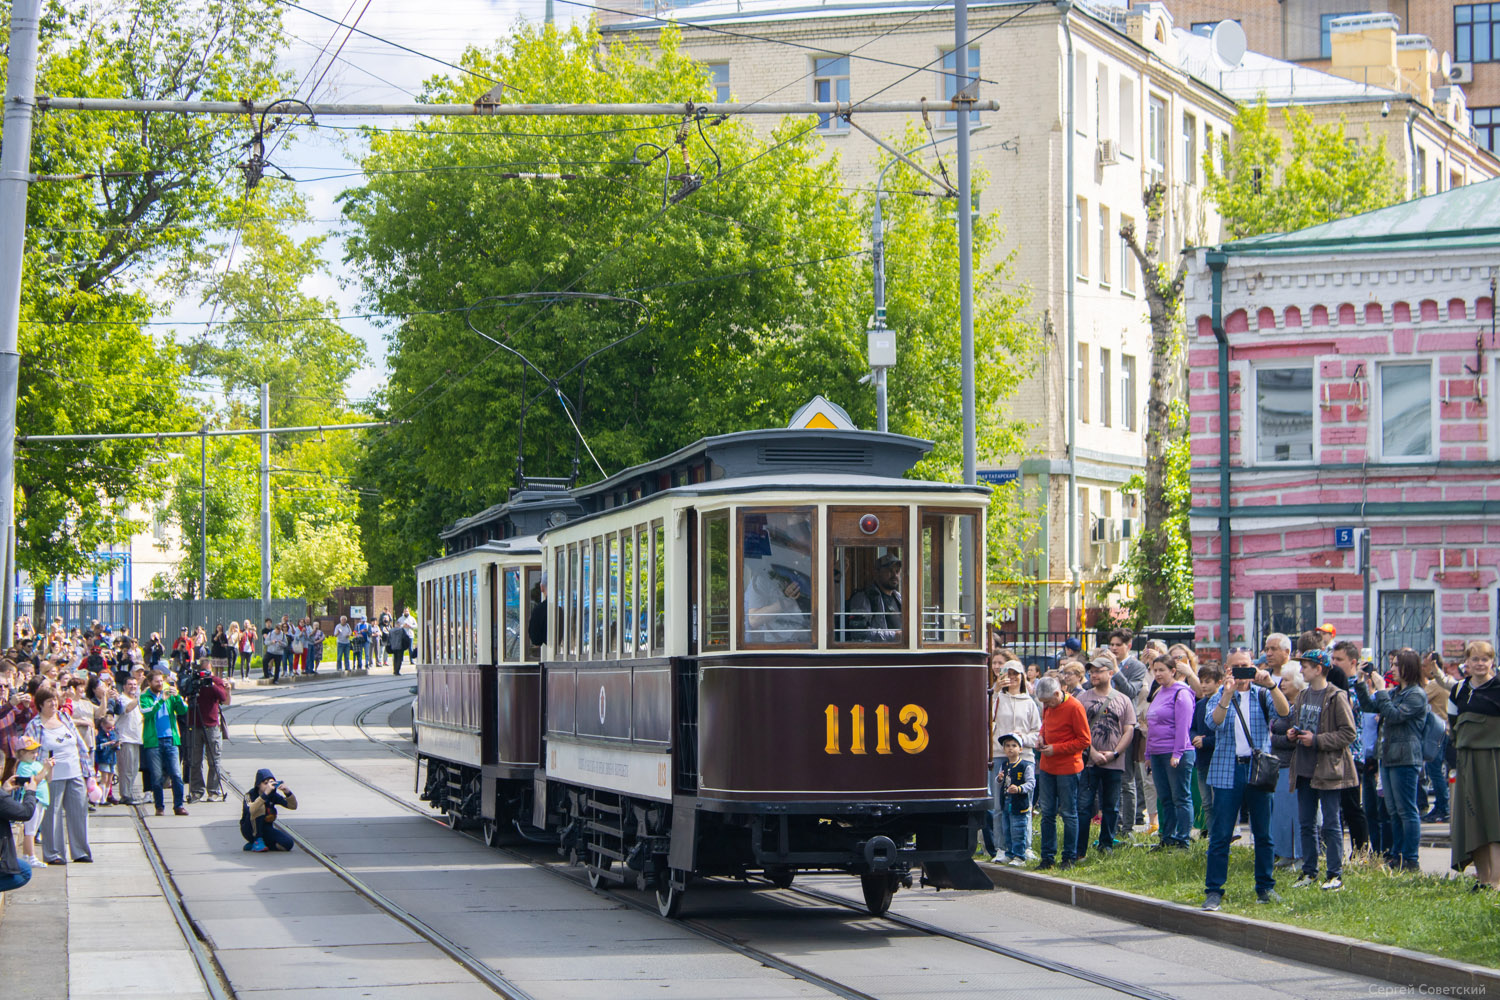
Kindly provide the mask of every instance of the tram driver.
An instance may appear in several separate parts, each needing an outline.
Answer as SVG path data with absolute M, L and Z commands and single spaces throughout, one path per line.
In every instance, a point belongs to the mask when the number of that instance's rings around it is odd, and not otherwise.
M 891 550 L 881 555 L 876 561 L 873 581 L 853 594 L 848 601 L 846 634 L 847 642 L 899 643 L 903 638 L 903 600 L 899 588 L 903 563 L 899 551 Z

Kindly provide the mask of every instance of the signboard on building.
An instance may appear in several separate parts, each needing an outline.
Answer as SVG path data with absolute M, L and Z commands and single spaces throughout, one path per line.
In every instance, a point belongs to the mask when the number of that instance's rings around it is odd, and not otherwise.
M 362 605 L 351 605 L 349 611 L 349 617 L 353 620 L 367 619 L 366 606 Z
M 997 469 L 999 470 L 978 470 L 977 477 L 979 481 L 993 485 L 1005 485 L 1016 481 L 1019 477 L 1019 470 Z

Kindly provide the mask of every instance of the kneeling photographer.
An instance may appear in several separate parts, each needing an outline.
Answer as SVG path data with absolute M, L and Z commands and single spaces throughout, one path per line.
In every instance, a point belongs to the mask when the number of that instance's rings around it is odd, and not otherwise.
M 284 783 L 277 781 L 270 769 L 262 768 L 257 771 L 255 785 L 246 797 L 240 822 L 241 832 L 246 841 L 244 850 L 257 853 L 280 850 L 291 851 L 295 845 L 291 835 L 275 827 L 279 807 L 297 810 L 296 796 Z

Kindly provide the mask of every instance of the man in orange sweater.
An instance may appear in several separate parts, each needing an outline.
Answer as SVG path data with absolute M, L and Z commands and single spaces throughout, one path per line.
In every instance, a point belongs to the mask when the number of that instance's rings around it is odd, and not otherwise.
M 1075 861 L 1078 820 L 1077 807 L 1077 787 L 1083 766 L 1082 755 L 1091 745 L 1091 735 L 1085 711 L 1079 702 L 1064 691 L 1055 677 L 1044 677 L 1037 682 L 1035 696 L 1043 706 L 1041 731 L 1039 739 L 1037 785 L 1041 820 L 1040 869 L 1052 869 L 1057 848 L 1057 816 L 1061 813 L 1063 824 L 1063 841 L 1060 867 L 1067 870 Z

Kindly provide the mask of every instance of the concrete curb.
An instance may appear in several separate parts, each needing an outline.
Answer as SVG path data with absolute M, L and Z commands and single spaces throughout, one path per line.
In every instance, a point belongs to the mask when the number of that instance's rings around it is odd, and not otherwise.
M 1371 943 L 1282 924 L 1276 924 L 1221 912 L 1208 912 L 1189 906 L 1002 866 L 981 863 L 995 886 L 1175 933 L 1186 934 L 1316 966 L 1384 980 L 1415 989 L 1436 987 L 1457 994 L 1500 997 L 1500 971 L 1397 947 Z
M 237 684 L 252 687 L 266 687 L 288 684 L 314 683 L 322 681 L 356 678 L 369 676 L 368 670 L 363 668 L 340 672 L 330 668 L 310 674 L 283 675 L 279 682 L 275 685 L 269 680 L 261 677 L 254 677 L 238 681 Z

